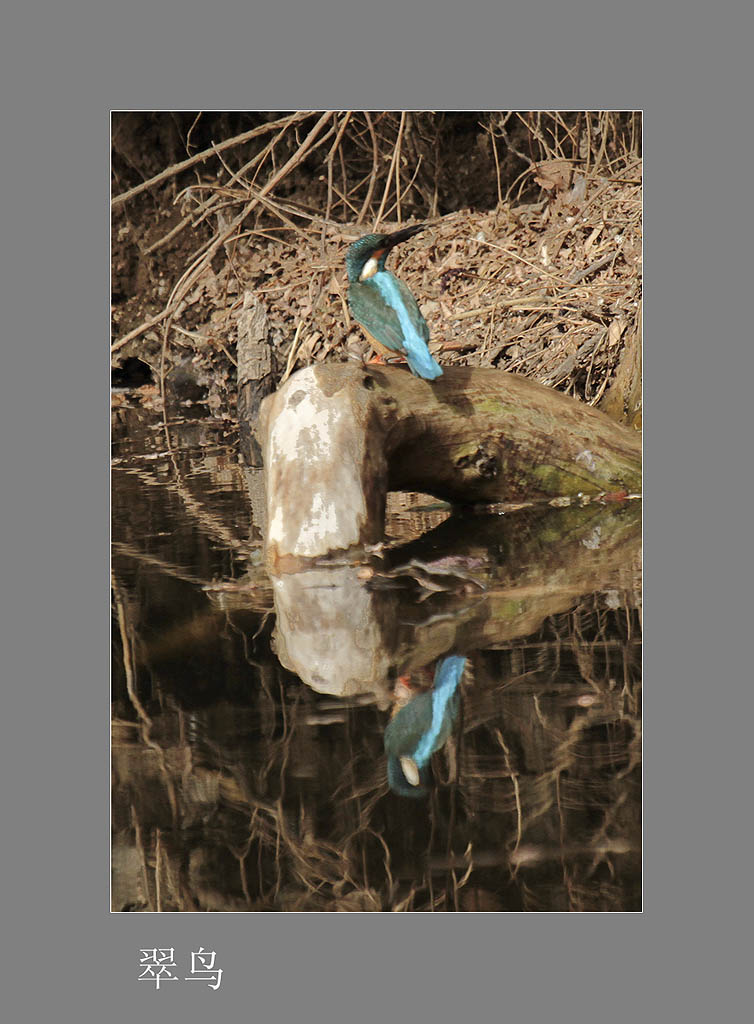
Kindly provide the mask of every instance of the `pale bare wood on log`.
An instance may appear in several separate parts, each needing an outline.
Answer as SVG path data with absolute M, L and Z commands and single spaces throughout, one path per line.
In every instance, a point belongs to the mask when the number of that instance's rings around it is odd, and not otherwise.
M 381 541 L 383 534 L 387 490 L 422 491 L 456 503 L 527 501 L 619 491 L 641 491 L 641 444 L 639 436 L 599 411 L 526 378 L 487 368 L 445 367 L 443 376 L 430 383 L 415 377 L 404 367 L 331 364 L 309 367 L 293 375 L 280 390 L 263 401 L 259 424 L 267 494 L 267 561 L 282 570 L 296 562 Z

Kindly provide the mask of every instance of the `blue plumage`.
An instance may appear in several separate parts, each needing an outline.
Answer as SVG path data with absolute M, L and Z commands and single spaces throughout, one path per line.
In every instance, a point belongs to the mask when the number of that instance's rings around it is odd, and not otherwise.
M 429 764 L 432 754 L 443 746 L 449 737 L 459 709 L 459 688 L 467 658 L 452 654 L 441 660 L 436 668 L 432 690 L 420 694 L 399 710 L 386 729 L 384 739 L 385 750 L 388 756 L 387 772 L 390 788 L 399 795 L 421 797 L 427 795 L 429 784 Z
M 406 285 L 384 268 L 389 250 L 422 229 L 423 225 L 416 225 L 388 235 L 365 235 L 350 246 L 346 256 L 346 263 L 349 280 L 348 303 L 354 317 L 366 331 L 375 347 L 389 356 L 405 356 L 412 374 L 430 380 L 437 378 L 443 371 L 428 350 L 429 329 L 414 297 Z

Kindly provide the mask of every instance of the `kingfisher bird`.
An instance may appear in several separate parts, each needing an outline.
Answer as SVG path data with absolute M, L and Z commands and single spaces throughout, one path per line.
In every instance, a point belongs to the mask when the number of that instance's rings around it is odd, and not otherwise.
M 392 248 L 411 237 L 424 228 L 424 224 L 409 227 L 390 234 L 369 234 L 360 238 L 349 247 L 345 258 L 349 282 L 348 305 L 355 319 L 364 329 L 375 350 L 393 359 L 397 356 L 404 356 L 413 374 L 430 381 L 441 375 L 443 371 L 428 350 L 429 328 L 409 288 L 385 268 L 386 257 Z
M 384 745 L 388 757 L 387 771 L 390 788 L 400 796 L 425 797 L 429 790 L 429 762 L 432 754 L 444 745 L 451 733 L 459 708 L 459 687 L 466 663 L 466 658 L 458 655 L 450 655 L 439 662 L 436 669 L 432 689 L 418 695 L 398 711 L 385 730 Z

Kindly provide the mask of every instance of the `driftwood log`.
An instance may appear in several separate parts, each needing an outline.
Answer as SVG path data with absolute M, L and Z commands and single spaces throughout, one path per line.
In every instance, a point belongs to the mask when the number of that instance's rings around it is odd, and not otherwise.
M 445 367 L 443 376 L 432 383 L 413 377 L 405 367 L 343 364 L 328 364 L 301 369 L 261 405 L 259 432 L 264 462 L 267 503 L 266 546 L 268 565 L 281 572 L 303 561 L 378 542 L 383 538 L 386 496 L 389 490 L 422 491 L 457 504 L 530 501 L 613 492 L 639 493 L 641 485 L 641 443 L 638 434 L 591 407 L 528 379 L 493 369 Z

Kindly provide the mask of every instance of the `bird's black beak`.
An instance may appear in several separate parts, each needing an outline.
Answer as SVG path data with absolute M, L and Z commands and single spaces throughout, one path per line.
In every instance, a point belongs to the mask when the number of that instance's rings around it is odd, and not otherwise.
M 385 237 L 380 247 L 381 249 L 388 250 L 412 237 L 416 234 L 423 230 L 427 226 L 424 224 L 418 224 L 405 228 L 386 236 Z

